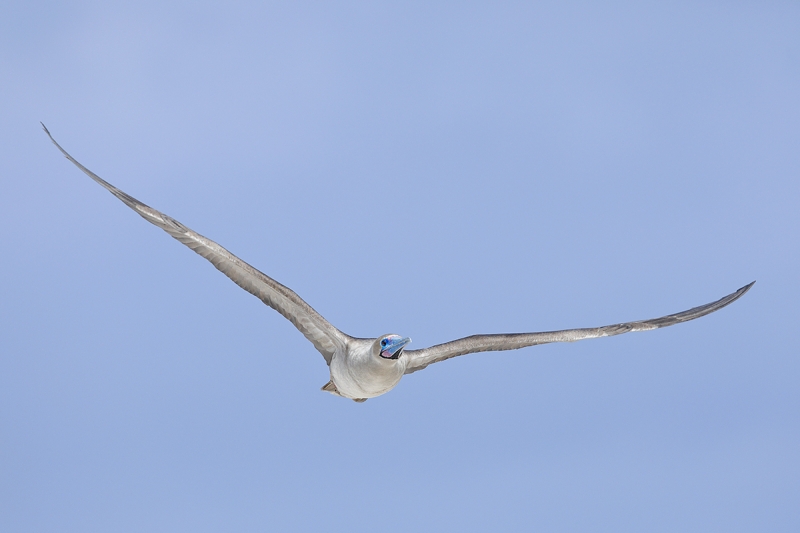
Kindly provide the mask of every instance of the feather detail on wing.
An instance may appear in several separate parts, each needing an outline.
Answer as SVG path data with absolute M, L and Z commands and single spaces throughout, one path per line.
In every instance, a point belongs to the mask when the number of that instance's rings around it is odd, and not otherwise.
M 215 242 L 195 232 L 174 219 L 142 203 L 104 180 L 78 162 L 55 141 L 46 127 L 42 124 L 45 131 L 51 140 L 64 156 L 90 177 L 109 191 L 147 221 L 157 226 L 182 243 L 212 263 L 215 267 L 243 289 L 249 292 L 277 311 L 292 323 L 322 354 L 329 366 L 335 350 L 344 347 L 350 337 L 334 327 L 293 291 L 246 263 Z
M 755 282 L 752 282 L 733 293 L 717 301 L 678 313 L 654 319 L 616 324 L 602 327 L 564 330 L 548 332 L 528 333 L 475 335 L 423 349 L 406 351 L 409 360 L 405 374 L 409 374 L 422 369 L 431 364 L 464 354 L 487 351 L 511 350 L 536 345 L 557 342 L 571 342 L 585 339 L 610 336 L 636 331 L 645 331 L 669 326 L 701 317 L 725 307 L 745 294 Z

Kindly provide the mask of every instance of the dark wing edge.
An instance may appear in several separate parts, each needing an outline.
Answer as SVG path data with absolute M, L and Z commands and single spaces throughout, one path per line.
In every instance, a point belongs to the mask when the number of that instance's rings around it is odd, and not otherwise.
M 178 221 L 142 203 L 99 177 L 76 160 L 57 143 L 46 127 L 42 124 L 45 132 L 53 143 L 67 159 L 150 223 L 154 224 L 210 262 L 219 270 L 239 286 L 257 297 L 291 322 L 321 353 L 329 365 L 335 351 L 345 346 L 350 337 L 339 330 L 326 320 L 292 290 L 259 271 L 215 242 L 195 232 Z
M 535 333 L 501 334 L 475 335 L 423 349 L 405 351 L 409 358 L 406 374 L 420 370 L 431 364 L 465 354 L 477 352 L 511 350 L 536 345 L 557 342 L 572 342 L 585 339 L 612 336 L 630 332 L 656 329 L 696 319 L 716 311 L 730 304 L 740 298 L 754 285 L 754 281 L 734 292 L 716 301 L 681 312 L 654 319 L 616 324 L 594 328 L 587 328 Z

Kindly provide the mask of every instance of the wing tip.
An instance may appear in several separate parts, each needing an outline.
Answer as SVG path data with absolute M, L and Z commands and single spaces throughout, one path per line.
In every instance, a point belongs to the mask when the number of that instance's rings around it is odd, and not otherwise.
M 733 293 L 721 299 L 717 304 L 723 304 L 716 307 L 719 309 L 728 305 L 734 302 L 740 298 L 752 288 L 752 287 L 756 282 L 754 279 L 754 281 L 742 287 Z
M 737 298 L 740 297 L 750 290 L 756 282 L 756 280 L 755 280 L 750 283 L 744 286 L 737 290 L 735 294 L 737 294 Z
M 44 123 L 40 121 L 40 124 L 45 132 L 52 142 L 58 146 L 51 133 Z
M 47 135 L 53 144 L 57 147 L 59 151 L 61 151 L 64 156 L 71 160 L 71 158 L 67 152 L 57 143 L 47 127 L 45 126 L 43 122 L 40 121 L 40 124 Z

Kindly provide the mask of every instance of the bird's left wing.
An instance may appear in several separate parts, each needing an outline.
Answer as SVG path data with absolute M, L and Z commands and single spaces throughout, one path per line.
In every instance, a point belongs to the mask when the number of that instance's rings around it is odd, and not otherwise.
M 673 325 L 698 318 L 723 308 L 739 298 L 747 292 L 755 282 L 752 282 L 733 293 L 717 301 L 678 313 L 654 319 L 617 324 L 594 328 L 575 329 L 547 332 L 529 333 L 475 335 L 423 349 L 405 351 L 409 359 L 405 373 L 408 374 L 422 369 L 433 363 L 473 352 L 512 350 L 540 344 L 559 342 L 571 342 L 585 339 L 611 336 L 634 331 L 645 331 Z
M 195 232 L 174 219 L 142 203 L 104 180 L 78 162 L 55 141 L 46 127 L 42 124 L 44 130 L 63 155 L 90 177 L 109 191 L 146 220 L 162 229 L 171 236 L 211 262 L 214 266 L 239 286 L 257 297 L 289 320 L 322 354 L 329 366 L 335 350 L 344 348 L 350 338 L 327 321 L 292 290 L 259 271 L 215 242 Z

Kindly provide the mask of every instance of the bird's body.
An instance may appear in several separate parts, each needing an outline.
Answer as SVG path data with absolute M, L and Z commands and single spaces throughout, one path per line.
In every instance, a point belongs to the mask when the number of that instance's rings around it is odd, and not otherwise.
M 372 352 L 375 339 L 351 339 L 348 343 L 347 349 L 334 354 L 330 366 L 331 383 L 335 385 L 335 394 L 355 400 L 372 398 L 384 394 L 396 386 L 405 373 L 407 358 L 401 358 L 390 360 L 376 358 Z
M 552 342 L 567 342 L 659 328 L 695 319 L 725 307 L 746 293 L 754 282 L 717 301 L 682 312 L 650 320 L 623 323 L 595 328 L 573 329 L 549 332 L 476 335 L 419 350 L 404 350 L 411 340 L 394 334 L 373 338 L 357 338 L 346 334 L 334 327 L 294 292 L 240 259 L 215 242 L 195 232 L 174 219 L 142 203 L 99 177 L 78 162 L 59 145 L 45 128 L 46 133 L 65 157 L 145 219 L 204 257 L 239 286 L 257 297 L 289 320 L 317 349 L 323 356 L 330 369 L 330 381 L 321 389 L 360 402 L 383 394 L 394 388 L 404 375 L 420 370 L 433 363 L 468 353 L 508 350 Z

